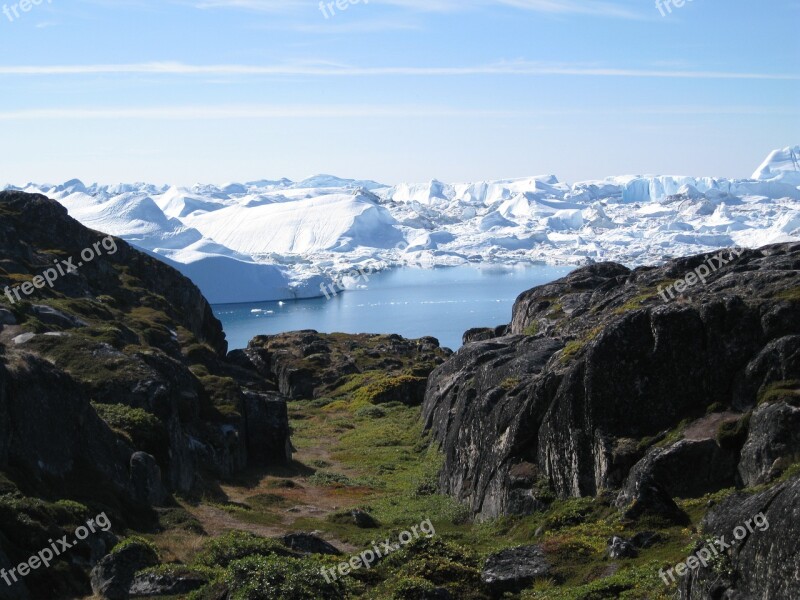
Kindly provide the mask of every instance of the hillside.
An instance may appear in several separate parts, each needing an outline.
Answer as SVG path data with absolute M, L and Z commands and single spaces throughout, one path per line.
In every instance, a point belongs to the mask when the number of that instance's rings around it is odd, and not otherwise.
M 685 258 L 632 270 L 615 263 L 593 264 L 519 296 L 509 326 L 467 331 L 463 348 L 454 355 L 432 338 L 408 340 L 396 335 L 344 335 L 303 331 L 254 338 L 246 349 L 228 353 L 224 335 L 201 292 L 180 273 L 119 239 L 87 229 L 45 196 L 0 192 L 0 530 L 0 579 L 16 569 L 19 581 L 0 585 L 0 599 L 143 598 L 206 600 L 300 600 L 305 598 L 383 600 L 516 598 L 522 600 L 789 598 L 800 595 L 800 564 L 796 543 L 800 501 L 798 402 L 800 374 L 800 245 L 786 244 Z M 18 567 L 60 539 L 69 540 L 90 523 L 101 528 L 26 575 Z M 745 534 L 736 544 L 675 578 L 675 566 L 742 528 Z M 340 566 L 373 553 L 370 568 Z
M 66 215 L 66 209 L 45 197 L 16 193 L 0 193 L 0 285 L 8 292 L 0 298 L 2 364 L 0 368 L 0 468 L 2 472 L 1 563 L 4 568 L 47 546 L 45 542 L 84 514 L 106 511 L 116 531 L 156 529 L 184 514 L 171 497 L 171 493 L 194 494 L 219 478 L 231 475 L 251 465 L 283 464 L 291 459 L 285 403 L 272 382 L 251 376 L 242 377 L 225 359 L 227 348 L 223 331 L 197 288 L 186 277 L 121 241 L 87 229 Z M 17 596 L 40 598 L 89 592 L 87 567 L 111 550 L 115 539 L 109 534 L 54 570 L 32 573 Z M 55 278 L 52 287 L 40 284 L 44 272 Z M 95 251 L 93 259 L 84 263 L 87 249 Z M 18 285 L 23 290 L 18 301 L 13 290 Z

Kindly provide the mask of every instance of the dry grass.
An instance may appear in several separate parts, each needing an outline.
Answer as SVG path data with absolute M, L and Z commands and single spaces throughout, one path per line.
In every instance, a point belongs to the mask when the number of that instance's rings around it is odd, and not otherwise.
M 205 536 L 179 529 L 175 529 L 163 533 L 153 538 L 152 541 L 157 547 L 163 563 L 180 562 L 188 564 L 194 556 L 201 548 L 204 542 L 209 539 Z

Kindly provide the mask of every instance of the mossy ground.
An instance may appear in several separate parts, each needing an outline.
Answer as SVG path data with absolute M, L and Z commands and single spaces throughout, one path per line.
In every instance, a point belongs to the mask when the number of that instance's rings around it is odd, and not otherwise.
M 358 571 L 334 591 L 325 587 L 331 598 L 390 600 L 419 597 L 426 588 L 445 587 L 457 598 L 488 598 L 479 581 L 480 566 L 489 553 L 521 544 L 541 544 L 553 566 L 552 574 L 521 594 L 506 596 L 519 599 L 586 600 L 621 598 L 665 600 L 674 596 L 675 589 L 665 586 L 657 572 L 683 561 L 701 535 L 692 527 L 623 522 L 607 496 L 554 501 L 547 511 L 524 517 L 507 517 L 481 523 L 472 522 L 466 509 L 452 499 L 434 492 L 442 457 L 426 441 L 420 421 L 420 409 L 396 403 L 381 404 L 379 411 L 365 410 L 364 389 L 379 384 L 380 373 L 373 372 L 353 377 L 332 392 L 325 402 L 303 400 L 289 403 L 297 459 L 292 466 L 263 473 L 251 473 L 219 487 L 224 496 L 183 503 L 216 542 L 195 533 L 177 536 L 171 530 L 151 537 L 164 555 L 176 557 L 175 544 L 188 544 L 194 550 L 181 552 L 185 564 L 216 570 L 216 585 L 236 583 L 236 598 L 270 598 L 255 591 L 264 587 L 263 575 L 256 576 L 255 566 L 261 565 L 273 574 L 283 568 L 289 576 L 319 572 L 320 565 L 333 565 L 370 547 L 375 540 L 384 540 L 429 518 L 436 529 L 436 546 L 406 548 L 369 571 Z M 290 531 L 316 531 L 346 551 L 342 558 L 302 558 L 282 556 L 275 543 L 225 536 L 224 530 L 237 529 L 271 537 Z M 609 538 L 617 534 L 628 538 L 645 529 L 657 529 L 663 540 L 634 559 L 611 561 L 605 553 Z M 713 496 L 679 503 L 696 525 L 703 516 L 709 500 L 718 501 L 733 490 L 726 490 Z M 348 515 L 350 510 L 357 507 L 369 512 L 379 523 L 378 529 L 359 529 Z M 248 543 L 259 548 L 243 554 L 269 557 L 236 565 Z M 222 553 L 233 556 L 218 561 L 208 557 Z

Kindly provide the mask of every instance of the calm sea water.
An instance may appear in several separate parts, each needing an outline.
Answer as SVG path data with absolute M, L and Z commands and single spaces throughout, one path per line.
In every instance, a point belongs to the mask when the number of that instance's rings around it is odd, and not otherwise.
M 253 336 L 305 329 L 314 329 L 320 332 L 369 333 L 396 333 L 409 338 L 416 338 L 428 335 L 438 338 L 441 345 L 456 349 L 461 346 L 462 334 L 470 328 L 496 326 L 510 321 L 514 301 L 521 292 L 565 276 L 573 267 L 529 266 L 508 267 L 488 265 L 451 267 L 431 269 L 400 269 L 369 275 L 369 282 L 358 281 L 359 289 L 349 290 L 329 299 L 323 298 L 289 301 L 215 305 L 213 311 L 222 322 L 231 349 L 244 348 Z

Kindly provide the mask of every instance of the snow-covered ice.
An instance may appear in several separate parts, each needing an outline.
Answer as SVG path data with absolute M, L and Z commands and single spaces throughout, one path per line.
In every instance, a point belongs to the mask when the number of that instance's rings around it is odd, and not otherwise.
M 298 183 L 285 179 L 184 187 L 157 186 L 143 183 L 87 186 L 75 179 L 59 185 L 29 184 L 19 189 L 44 194 L 62 203 L 73 217 L 93 229 L 116 235 L 174 266 L 196 282 L 212 303 L 260 301 L 321 296 L 320 285 L 356 269 L 378 270 L 402 266 L 430 266 L 475 263 L 513 264 L 518 263 L 578 264 L 610 260 L 633 266 L 658 263 L 673 257 L 733 246 L 755 247 L 771 243 L 800 240 L 800 145 L 773 151 L 750 179 L 674 176 L 619 176 L 568 185 L 552 175 L 506 180 L 450 184 L 438 181 L 387 186 L 374 182 L 319 175 Z

